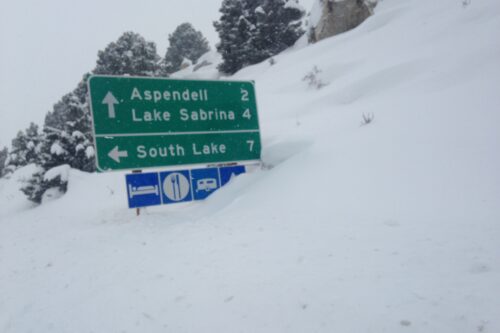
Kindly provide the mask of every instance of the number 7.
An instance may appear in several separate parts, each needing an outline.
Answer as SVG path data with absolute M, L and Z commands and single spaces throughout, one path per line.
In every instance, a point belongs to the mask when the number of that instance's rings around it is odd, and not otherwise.
M 249 150 L 252 151 L 253 151 L 254 144 L 254 140 L 247 140 L 248 141 L 246 141 L 248 145 L 249 143 Z

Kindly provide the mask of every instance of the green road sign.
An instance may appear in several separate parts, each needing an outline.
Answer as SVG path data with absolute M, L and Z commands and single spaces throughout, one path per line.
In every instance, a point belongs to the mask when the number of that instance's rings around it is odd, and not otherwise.
M 233 81 L 192 81 L 137 77 L 93 76 L 88 80 L 97 154 L 96 162 L 98 171 L 133 169 L 153 167 L 260 160 L 261 147 L 257 109 L 253 82 Z

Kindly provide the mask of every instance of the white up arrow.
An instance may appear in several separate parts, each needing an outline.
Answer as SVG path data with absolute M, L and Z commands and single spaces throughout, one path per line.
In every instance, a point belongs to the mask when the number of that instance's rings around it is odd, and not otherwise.
M 120 151 L 118 146 L 115 146 L 108 154 L 109 157 L 115 161 L 115 162 L 120 163 L 120 158 L 124 158 L 128 157 L 128 152 L 126 151 Z
M 109 118 L 114 118 L 116 117 L 115 110 L 115 104 L 119 104 L 118 100 L 115 97 L 109 90 L 102 102 L 102 104 L 107 104 L 108 106 L 108 114 Z

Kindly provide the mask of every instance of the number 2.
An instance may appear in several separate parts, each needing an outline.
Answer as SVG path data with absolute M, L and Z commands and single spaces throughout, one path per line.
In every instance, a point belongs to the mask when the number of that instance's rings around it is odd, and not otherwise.
M 242 93 L 241 100 L 247 102 L 245 101 L 249 101 L 249 92 L 247 90 L 243 89 L 241 89 L 241 95 Z

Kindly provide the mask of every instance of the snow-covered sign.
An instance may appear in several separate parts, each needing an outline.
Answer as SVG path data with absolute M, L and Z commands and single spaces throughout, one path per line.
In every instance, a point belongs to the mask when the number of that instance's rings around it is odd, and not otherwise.
M 241 165 L 224 167 L 161 172 L 128 174 L 126 177 L 127 193 L 129 207 L 132 208 L 187 202 L 195 200 L 202 200 L 229 182 L 236 176 L 246 172 L 246 167 Z
M 260 160 L 261 144 L 254 84 L 249 81 L 210 81 L 108 76 L 92 76 L 89 80 L 89 87 L 96 145 L 96 162 L 98 171 L 137 169 L 153 167 L 236 162 Z

